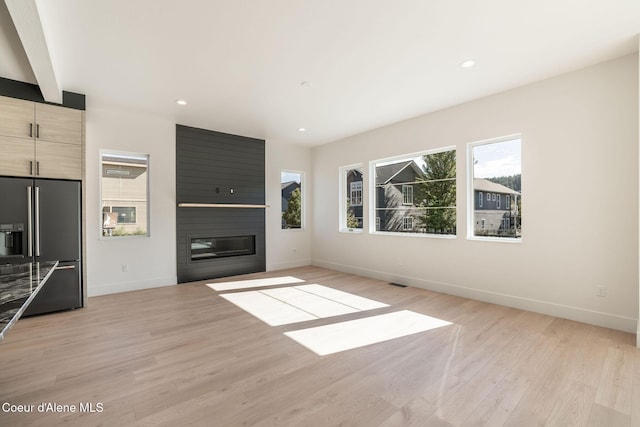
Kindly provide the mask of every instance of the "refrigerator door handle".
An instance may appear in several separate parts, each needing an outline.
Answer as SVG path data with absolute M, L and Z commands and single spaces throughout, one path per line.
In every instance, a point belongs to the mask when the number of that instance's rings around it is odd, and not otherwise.
M 39 198 L 40 188 L 36 186 L 35 189 L 35 256 L 38 257 L 40 256 L 40 213 Z
M 28 255 L 29 257 L 33 256 L 33 249 L 32 226 L 32 187 L 28 185 L 27 190 L 27 206 L 28 218 L 27 225 Z

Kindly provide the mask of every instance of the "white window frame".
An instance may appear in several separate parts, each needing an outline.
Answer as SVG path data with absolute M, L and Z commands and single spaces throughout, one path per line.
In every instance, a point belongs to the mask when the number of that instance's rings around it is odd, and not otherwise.
M 521 150 L 524 144 L 523 139 L 521 134 L 514 134 L 501 137 L 467 143 L 467 233 L 467 240 L 487 241 L 511 243 L 521 243 L 524 237 L 500 237 L 478 236 L 474 235 L 474 221 L 476 221 L 474 213 L 474 162 L 473 149 L 478 146 L 486 145 L 514 140 L 516 139 L 520 140 Z M 487 200 L 490 201 L 490 193 L 487 193 Z
M 301 171 L 289 169 L 282 169 L 280 175 L 280 181 L 282 184 L 282 174 L 287 173 L 300 175 L 300 181 L 301 203 L 301 223 L 300 228 L 284 228 L 280 227 L 280 230 L 284 232 L 300 232 L 305 231 L 306 223 L 306 201 L 305 178 L 305 172 Z
M 98 223 L 98 232 L 99 240 L 111 241 L 125 239 L 143 239 L 151 237 L 151 190 L 150 186 L 151 178 L 151 158 L 150 154 L 146 153 L 129 152 L 120 150 L 100 149 L 98 158 L 99 170 L 99 196 L 98 201 L 99 205 L 100 219 Z M 103 158 L 105 155 L 130 157 L 137 158 L 146 158 L 146 172 L 147 176 L 146 187 L 146 234 L 134 235 L 110 236 L 103 235 L 103 212 L 104 206 L 102 170 L 103 168 Z M 136 212 L 136 225 L 138 222 L 138 216 Z
M 479 202 L 479 206 L 477 207 L 482 208 L 483 208 L 483 196 L 484 196 L 482 191 L 479 191 L 479 199 L 478 197 Z
M 351 188 L 349 189 L 349 193 L 347 193 L 346 182 L 348 172 L 355 169 L 362 171 L 363 178 L 361 190 L 361 197 L 362 205 L 351 205 L 354 206 L 363 206 L 363 217 L 364 215 L 364 206 L 365 202 L 364 185 L 364 167 L 362 163 L 358 163 L 356 164 L 346 165 L 339 168 L 339 177 L 338 181 L 339 185 L 338 191 L 339 203 L 338 202 L 339 211 L 338 215 L 339 221 L 339 232 L 354 233 L 362 233 L 364 228 L 364 220 L 362 228 L 351 228 L 347 227 L 347 199 L 351 200 Z
M 368 194 L 372 196 L 368 206 L 369 218 L 368 234 L 377 235 L 386 235 L 401 236 L 421 238 L 456 239 L 458 234 L 439 234 L 423 233 L 419 232 L 415 233 L 407 233 L 388 231 L 380 231 L 381 222 L 379 217 L 376 212 L 376 164 L 386 162 L 400 161 L 405 159 L 409 159 L 426 155 L 449 151 L 456 151 L 456 169 L 457 195 L 459 195 L 459 188 L 461 187 L 458 180 L 460 175 L 458 167 L 460 157 L 456 146 L 446 146 L 400 155 L 372 160 L 369 163 L 368 178 Z M 458 206 L 456 206 L 456 229 L 459 230 L 460 225 L 458 222 Z

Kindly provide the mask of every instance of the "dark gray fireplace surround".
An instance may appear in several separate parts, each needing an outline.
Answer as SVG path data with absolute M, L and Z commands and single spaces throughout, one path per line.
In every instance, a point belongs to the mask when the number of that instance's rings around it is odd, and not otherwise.
M 233 205 L 265 205 L 265 149 L 264 140 L 255 139 L 185 126 L 176 125 L 176 138 L 177 250 L 177 274 L 179 283 L 264 271 L 266 267 L 265 254 L 265 208 L 235 207 Z M 180 207 L 179 204 L 217 204 L 219 207 Z

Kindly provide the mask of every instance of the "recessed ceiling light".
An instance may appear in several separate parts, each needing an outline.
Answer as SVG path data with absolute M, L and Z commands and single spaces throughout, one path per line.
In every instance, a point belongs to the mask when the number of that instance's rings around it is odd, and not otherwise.
M 302 127 L 297 130 L 300 132 L 306 132 L 307 129 Z
M 180 99 L 181 100 L 177 100 L 176 103 L 179 105 L 185 105 L 188 103 L 184 100 Z
M 470 68 L 474 66 L 475 65 L 475 61 L 473 60 L 467 60 L 461 63 L 461 65 L 462 68 Z

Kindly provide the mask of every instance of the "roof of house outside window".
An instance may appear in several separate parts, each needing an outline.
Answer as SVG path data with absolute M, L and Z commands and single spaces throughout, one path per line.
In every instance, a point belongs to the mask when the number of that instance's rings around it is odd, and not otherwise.
M 520 195 L 520 193 L 503 185 L 490 181 L 486 179 L 474 179 L 474 190 L 492 193 L 498 193 L 507 194 Z

